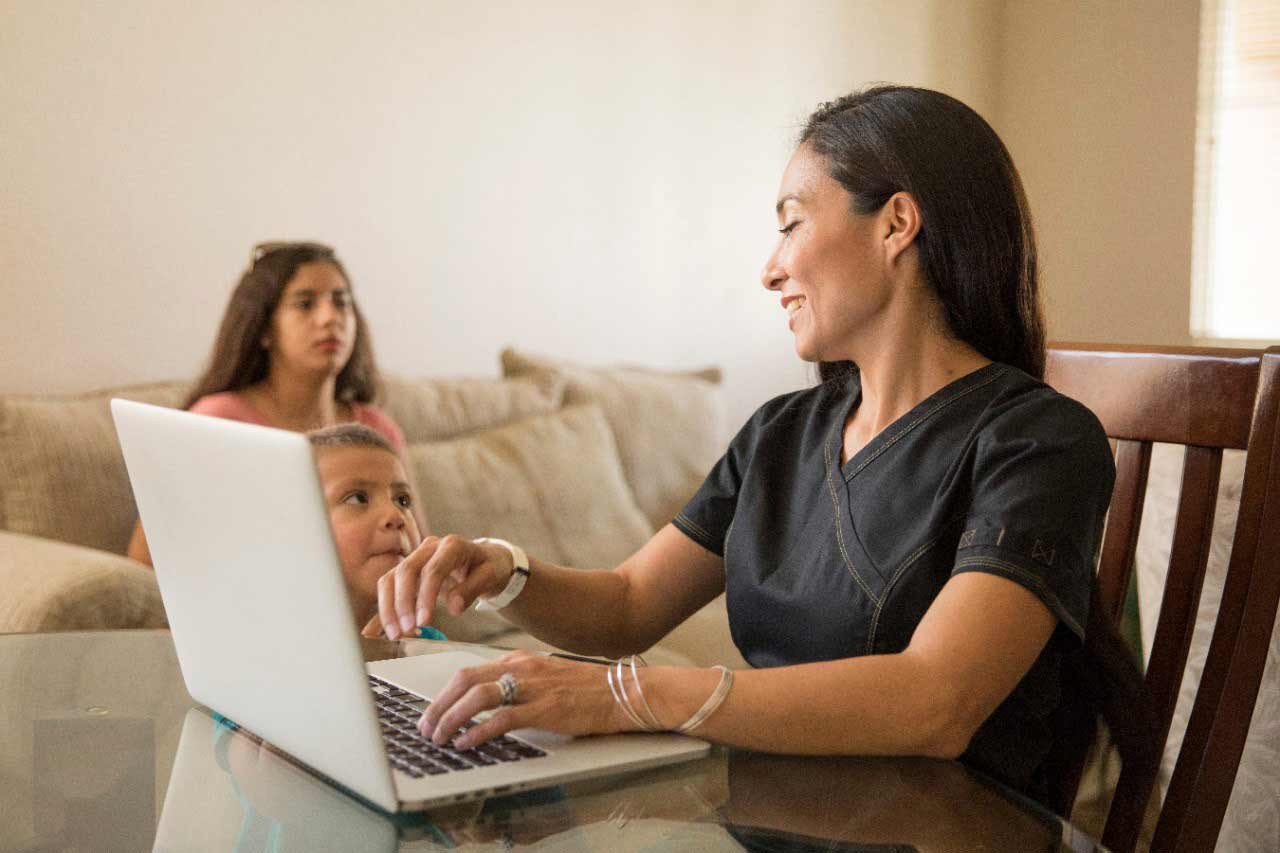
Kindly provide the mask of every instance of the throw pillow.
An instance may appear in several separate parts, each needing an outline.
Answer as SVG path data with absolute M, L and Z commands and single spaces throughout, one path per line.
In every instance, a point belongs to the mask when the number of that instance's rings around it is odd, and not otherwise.
M 406 444 L 447 439 L 528 417 L 557 411 L 563 404 L 563 381 L 551 376 L 528 377 L 517 379 L 487 378 L 434 378 L 412 379 L 390 376 L 385 381 L 385 409 L 405 433 Z
M 449 441 L 412 444 L 405 451 L 414 484 L 434 534 L 456 533 L 467 537 L 494 536 L 518 543 L 531 555 L 556 563 L 581 568 L 611 568 L 633 553 L 652 536 L 652 529 L 633 499 L 623 477 L 613 437 L 601 411 L 597 406 L 571 406 L 553 414 L 530 418 Z M 462 619 L 442 617 L 438 625 L 452 640 L 479 641 L 511 628 L 498 614 L 470 611 Z
M 182 404 L 187 387 L 185 382 L 171 382 L 118 388 L 77 395 L 0 395 L 0 528 L 123 554 L 136 519 L 136 510 L 109 408 L 109 398 L 116 397 L 174 407 Z
M 721 407 L 718 388 L 722 376 L 718 368 L 690 371 L 662 371 L 630 366 L 588 367 L 545 359 L 506 349 L 500 355 L 505 376 L 563 377 L 565 381 L 565 404 L 598 403 L 616 438 L 623 471 L 642 511 L 655 528 L 666 525 L 693 495 L 724 450 Z

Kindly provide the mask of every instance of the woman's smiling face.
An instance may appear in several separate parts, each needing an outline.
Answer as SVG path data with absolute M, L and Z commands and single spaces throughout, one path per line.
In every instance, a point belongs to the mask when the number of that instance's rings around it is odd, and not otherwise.
M 851 195 L 828 173 L 825 159 L 805 144 L 796 151 L 783 175 L 776 208 L 781 236 L 761 275 L 765 288 L 779 292 L 799 357 L 809 362 L 851 359 L 850 346 L 891 297 L 885 273 L 885 254 L 880 235 L 880 216 L 874 213 L 864 216 L 854 213 Z

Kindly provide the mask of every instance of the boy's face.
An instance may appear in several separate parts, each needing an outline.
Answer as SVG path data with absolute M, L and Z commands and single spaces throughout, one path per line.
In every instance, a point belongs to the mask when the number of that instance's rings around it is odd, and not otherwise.
M 377 602 L 377 580 L 391 569 L 419 543 L 420 537 L 412 511 L 412 497 L 402 465 L 395 455 L 379 448 L 352 446 L 316 447 L 317 466 L 334 535 L 352 603 L 358 618 L 368 618 Z

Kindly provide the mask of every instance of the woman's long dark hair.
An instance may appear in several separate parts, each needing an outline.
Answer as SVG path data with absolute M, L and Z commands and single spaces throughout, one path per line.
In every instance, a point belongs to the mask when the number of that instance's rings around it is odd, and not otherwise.
M 195 384 L 183 408 L 188 408 L 203 396 L 245 388 L 266 378 L 269 367 L 269 354 L 261 343 L 285 289 L 301 265 L 320 261 L 333 265 L 350 286 L 350 278 L 332 250 L 320 244 L 298 243 L 272 249 L 257 257 L 242 276 L 230 299 L 221 322 L 206 371 Z M 378 397 L 381 381 L 373 355 L 369 329 L 354 297 L 352 303 L 356 324 L 355 339 L 351 356 L 336 378 L 335 399 L 349 403 L 371 403 Z
M 1031 217 L 1020 179 L 1009 154 L 993 129 L 972 109 L 950 96 L 931 90 L 899 86 L 877 86 L 821 105 L 809 118 L 798 142 L 824 157 L 830 174 L 852 196 L 854 209 L 860 216 L 876 212 L 898 191 L 910 194 L 921 209 L 922 225 L 915 239 L 926 281 L 939 298 L 950 333 L 990 359 L 1012 365 L 1039 379 L 1044 375 L 1044 326 L 1039 303 L 1036 247 Z M 818 370 L 824 379 L 849 367 L 848 363 L 823 363 Z
M 825 159 L 828 172 L 852 197 L 854 211 L 862 216 L 876 212 L 897 192 L 910 193 L 921 209 L 922 225 L 916 239 L 924 276 L 937 295 L 950 332 L 988 358 L 1017 367 L 1037 379 L 1044 378 L 1045 334 L 1038 292 L 1037 251 L 1030 212 L 1019 175 L 1005 146 L 988 123 L 964 103 L 937 91 L 901 86 L 876 86 L 822 105 L 809 118 L 799 140 Z M 1084 647 L 1063 663 L 1066 697 L 1056 719 L 1056 741 L 1048 762 L 1050 774 L 1067 773 L 1091 742 L 1100 713 L 1125 763 L 1152 761 L 1154 711 L 1142 688 L 1142 678 L 1133 654 L 1102 607 L 1094 579 Z M 855 368 L 851 362 L 824 362 L 818 368 L 823 380 Z M 1053 805 L 1069 810 L 1070 791 L 1052 790 Z M 1064 782 L 1072 789 L 1075 780 L 1057 778 L 1051 784 Z

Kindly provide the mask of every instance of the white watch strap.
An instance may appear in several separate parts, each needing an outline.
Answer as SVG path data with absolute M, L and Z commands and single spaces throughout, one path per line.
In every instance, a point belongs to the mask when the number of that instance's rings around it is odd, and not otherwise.
M 488 543 L 500 545 L 511 553 L 513 560 L 513 570 L 506 586 L 498 595 L 488 598 L 481 598 L 476 601 L 476 609 L 481 610 L 498 610 L 511 604 L 522 591 L 530 574 L 528 558 L 523 549 L 516 545 L 501 539 L 488 537 L 481 537 L 473 541 L 480 544 Z

